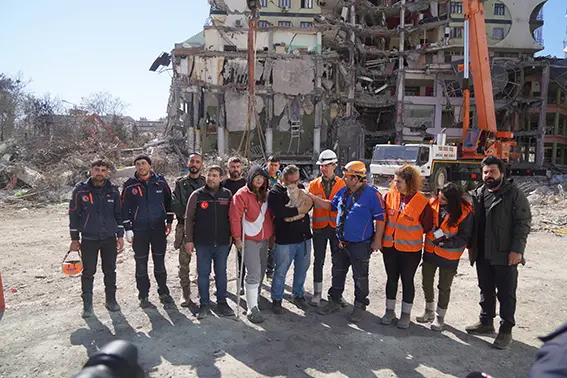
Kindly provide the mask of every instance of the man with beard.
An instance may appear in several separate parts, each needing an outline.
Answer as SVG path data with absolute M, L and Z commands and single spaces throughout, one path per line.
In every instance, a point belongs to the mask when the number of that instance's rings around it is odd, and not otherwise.
M 177 223 L 175 234 L 174 248 L 179 250 L 179 277 L 183 295 L 182 307 L 188 307 L 190 304 L 190 269 L 191 255 L 186 252 L 185 245 L 184 217 L 188 200 L 192 193 L 205 185 L 205 178 L 201 175 L 202 165 L 202 156 L 197 153 L 192 153 L 189 157 L 187 165 L 189 171 L 188 175 L 181 177 L 176 180 L 172 201 L 172 208 L 176 215 Z
M 505 167 L 503 161 L 496 157 L 490 155 L 481 161 L 483 185 L 476 190 L 473 195 L 475 222 L 473 236 L 469 245 L 469 258 L 472 266 L 476 261 L 476 267 L 481 297 L 480 303 L 481 311 L 479 322 L 465 329 L 469 334 L 480 335 L 493 334 L 495 330 L 493 320 L 496 314 L 496 297 L 500 304 L 500 328 L 493 345 L 496 349 L 507 349 L 512 340 L 512 329 L 515 324 L 516 294 L 518 275 L 518 264 L 525 264 L 524 253 L 531 224 L 531 212 L 529 203 L 524 193 L 510 180 L 505 179 Z
M 198 283 L 200 302 L 200 307 L 196 318 L 203 319 L 208 316 L 210 309 L 209 279 L 213 262 L 214 264 L 217 304 L 216 313 L 222 316 L 233 316 L 234 312 L 227 303 L 227 262 L 231 238 L 229 219 L 229 209 L 232 196 L 230 190 L 220 186 L 222 171 L 220 166 L 214 165 L 207 168 L 206 175 L 206 185 L 192 193 L 189 199 L 185 216 L 186 252 L 192 254 L 196 249 L 197 257 Z
M 90 178 L 85 182 L 79 183 L 74 189 L 70 203 L 69 210 L 71 244 L 69 250 L 82 252 L 83 270 L 81 278 L 83 309 L 82 317 L 87 318 L 93 315 L 93 283 L 96 270 L 99 251 L 101 256 L 106 296 L 106 308 L 110 311 L 119 311 L 120 309 L 115 297 L 116 287 L 116 261 L 117 251 L 121 251 L 124 246 L 124 228 L 122 222 L 120 195 L 117 187 L 113 186 L 108 179 L 110 163 L 102 159 L 96 159 L 91 163 Z
M 165 306 L 175 303 L 166 284 L 167 276 L 165 264 L 165 256 L 167 244 L 167 237 L 170 233 L 174 214 L 171 208 L 172 196 L 171 191 L 164 177 L 153 172 L 151 168 L 151 158 L 146 155 L 138 155 L 134 160 L 136 171 L 135 176 L 124 183 L 122 194 L 122 211 L 127 241 L 132 243 L 136 262 L 136 281 L 140 308 L 147 308 L 151 306 L 149 299 L 150 281 L 148 275 L 148 264 L 150 248 L 151 247 L 155 278 L 157 282 L 159 299 Z
M 230 190 L 233 195 L 241 188 L 247 184 L 246 179 L 242 177 L 242 160 L 238 157 L 231 157 L 228 161 L 227 165 L 229 176 L 221 182 L 222 186 Z
M 240 158 L 236 157 L 231 157 L 228 161 L 228 168 L 229 176 L 221 182 L 222 186 L 230 190 L 234 196 L 239 189 L 247 185 L 246 179 L 242 177 L 242 162 Z M 244 295 L 244 284 L 245 270 L 243 270 L 241 278 L 241 286 L 240 295 Z M 242 250 L 239 248 L 237 248 L 238 258 L 238 267 L 242 266 Z

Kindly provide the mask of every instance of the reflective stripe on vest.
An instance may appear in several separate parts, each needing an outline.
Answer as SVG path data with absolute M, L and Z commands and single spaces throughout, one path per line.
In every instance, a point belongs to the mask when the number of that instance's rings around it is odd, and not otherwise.
M 321 229 L 330 226 L 336 228 L 337 211 L 327 210 L 315 204 L 312 215 L 312 229 Z M 309 187 L 309 191 L 316 196 L 328 200 L 332 200 L 341 188 L 345 186 L 344 180 L 336 176 L 335 183 L 332 188 L 330 197 L 328 199 L 325 194 L 321 176 L 311 182 Z
M 449 216 L 446 217 L 439 227 L 439 217 L 440 205 L 438 200 L 432 199 L 430 203 L 433 211 L 433 220 L 434 228 L 438 227 L 444 232 L 446 237 L 449 238 L 457 235 L 459 226 L 472 210 L 472 206 L 468 203 L 464 203 L 461 205 L 462 213 L 455 226 L 449 226 Z M 464 246 L 457 248 L 446 248 L 438 246 L 433 243 L 435 239 L 434 232 L 436 230 L 432 230 L 427 233 L 424 248 L 425 253 L 433 253 L 442 258 L 452 261 L 459 260 L 463 253 L 466 246 Z
M 428 202 L 427 198 L 422 194 L 418 192 L 412 198 L 400 213 L 400 193 L 396 190 L 390 190 L 387 195 L 386 204 L 386 222 L 383 240 L 383 247 L 395 247 L 398 251 L 405 252 L 421 252 L 423 245 L 423 227 L 419 221 L 420 216 Z

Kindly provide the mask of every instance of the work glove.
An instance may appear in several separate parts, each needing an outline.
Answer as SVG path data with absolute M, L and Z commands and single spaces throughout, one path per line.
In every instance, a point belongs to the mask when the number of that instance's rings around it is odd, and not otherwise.
M 127 242 L 132 243 L 134 238 L 134 234 L 132 230 L 128 230 L 126 231 L 125 232 L 125 237 L 127 241 Z

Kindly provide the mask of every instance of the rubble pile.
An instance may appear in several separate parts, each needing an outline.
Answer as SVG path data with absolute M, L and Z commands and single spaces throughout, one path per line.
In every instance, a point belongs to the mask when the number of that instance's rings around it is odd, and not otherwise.
M 563 174 L 551 176 L 551 179 L 541 179 L 525 178 L 518 182 L 518 185 L 526 194 L 531 206 L 533 218 L 532 225 L 532 231 L 549 231 L 561 235 L 567 234 L 567 194 L 565 191 L 567 188 L 567 175 Z
M 150 155 L 152 159 L 152 167 L 155 172 L 165 175 L 172 186 L 176 177 L 187 173 L 186 163 L 188 158 L 175 140 L 154 140 L 141 147 L 129 148 L 119 143 L 101 140 L 100 138 L 75 139 L 38 138 L 34 139 L 22 138 L 16 138 L 0 143 L 0 202 L 16 203 L 26 200 L 39 204 L 64 202 L 69 200 L 75 184 L 88 178 L 91 160 L 97 157 L 104 157 L 114 165 L 111 175 L 112 182 L 116 185 L 120 185 L 135 173 L 132 163 L 135 156 L 142 153 Z M 205 155 L 204 166 L 219 165 L 224 168 L 229 157 L 235 155 Z M 239 156 L 244 163 L 243 167 L 246 172 L 249 164 L 245 158 Z
M 133 174 L 132 163 L 133 156 L 140 153 L 147 153 L 152 155 L 156 171 L 171 174 L 179 171 L 180 158 L 175 154 L 171 154 L 168 146 L 162 143 L 151 143 L 143 147 L 131 149 L 126 149 L 123 145 L 94 138 L 75 140 L 71 137 L 67 140 L 52 138 L 38 138 L 32 139 L 16 138 L 0 143 L 0 201 L 11 202 L 16 202 L 20 200 L 28 200 L 40 203 L 62 202 L 68 200 L 75 184 L 86 179 L 90 168 L 90 161 L 96 157 L 104 157 L 112 163 L 115 169 L 113 173 L 113 180 L 117 185 Z

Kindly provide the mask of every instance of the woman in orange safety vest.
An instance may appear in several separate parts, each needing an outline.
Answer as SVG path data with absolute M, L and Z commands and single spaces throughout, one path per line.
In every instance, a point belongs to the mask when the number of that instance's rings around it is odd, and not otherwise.
M 430 204 L 433 210 L 433 229 L 427 233 L 424 248 L 422 271 L 422 281 L 426 303 L 425 313 L 415 319 L 421 323 L 433 322 L 430 329 L 440 332 L 444 326 L 444 319 L 449 302 L 452 282 L 457 270 L 460 258 L 472 234 L 474 222 L 472 205 L 464 199 L 462 190 L 455 183 L 448 183 L 440 189 L 435 197 L 431 199 Z M 437 268 L 439 268 L 439 292 L 437 306 L 435 310 L 434 278 Z
M 420 262 L 423 245 L 423 234 L 431 230 L 433 223 L 433 213 L 427 198 L 420 191 L 422 184 L 422 178 L 418 170 L 414 166 L 406 165 L 396 170 L 389 192 L 385 195 L 386 215 L 386 223 L 382 245 L 382 252 L 387 275 L 386 294 L 386 311 L 381 320 L 381 324 L 391 324 L 395 317 L 396 296 L 400 277 L 403 288 L 403 293 L 401 315 L 396 324 L 398 328 L 405 329 L 409 327 L 411 311 L 415 294 L 414 277 Z

